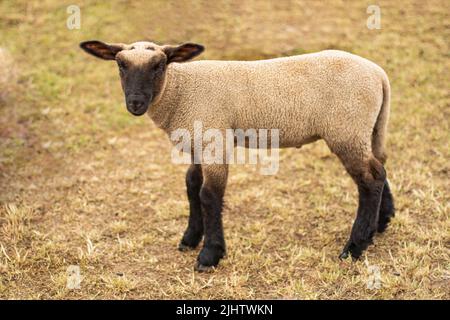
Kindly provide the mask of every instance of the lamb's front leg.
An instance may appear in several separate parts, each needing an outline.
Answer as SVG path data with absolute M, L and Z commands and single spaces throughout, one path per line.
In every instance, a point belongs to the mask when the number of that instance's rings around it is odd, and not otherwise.
M 226 250 L 223 231 L 222 220 L 223 199 L 227 181 L 228 169 L 228 165 L 224 164 L 214 164 L 212 165 L 202 165 L 203 180 L 203 184 L 200 191 L 200 199 L 203 210 L 204 244 L 202 249 L 197 259 L 197 263 L 195 269 L 199 271 L 205 271 L 217 265 L 222 257 L 225 255 Z
M 184 251 L 196 248 L 200 242 L 203 236 L 203 224 L 202 211 L 200 197 L 200 192 L 203 180 L 201 165 L 197 164 L 191 164 L 186 175 L 186 180 L 187 194 L 189 202 L 189 208 L 190 212 L 188 226 L 179 245 L 179 250 Z

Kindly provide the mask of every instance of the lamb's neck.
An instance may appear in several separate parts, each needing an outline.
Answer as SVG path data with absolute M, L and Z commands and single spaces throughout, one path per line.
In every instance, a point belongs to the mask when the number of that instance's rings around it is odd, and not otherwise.
M 179 98 L 177 92 L 180 90 L 179 85 L 180 71 L 176 69 L 176 64 L 169 66 L 166 72 L 163 87 L 159 96 L 155 100 L 149 108 L 148 114 L 155 124 L 166 132 L 170 130 L 170 126 L 171 120 L 175 113 L 178 103 Z

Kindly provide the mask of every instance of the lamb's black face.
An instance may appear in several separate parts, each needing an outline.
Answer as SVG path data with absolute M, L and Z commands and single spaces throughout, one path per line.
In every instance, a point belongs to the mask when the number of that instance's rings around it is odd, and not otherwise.
M 136 116 L 143 115 L 148 109 L 151 104 L 159 95 L 163 87 L 167 58 L 160 48 L 155 47 L 148 43 L 137 43 L 130 46 L 130 48 L 123 50 L 116 55 L 116 60 L 118 64 L 120 73 L 122 87 L 125 95 L 127 110 L 132 114 Z
M 163 90 L 166 68 L 169 63 L 176 62 L 184 62 L 193 58 L 203 52 L 204 48 L 201 44 L 187 43 L 177 46 L 166 45 L 160 46 L 151 42 L 137 42 L 129 45 L 120 43 L 108 44 L 97 40 L 81 42 L 80 47 L 88 53 L 104 60 L 116 60 L 119 67 L 122 86 L 125 96 L 126 103 L 128 111 L 134 115 L 139 116 L 144 114 L 155 100 L 159 97 Z

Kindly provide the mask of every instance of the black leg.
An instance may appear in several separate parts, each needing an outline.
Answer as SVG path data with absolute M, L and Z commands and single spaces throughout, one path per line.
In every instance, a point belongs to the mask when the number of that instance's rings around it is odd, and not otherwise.
M 200 197 L 200 191 L 203 181 L 201 166 L 197 164 L 192 164 L 189 168 L 186 175 L 186 183 L 190 212 L 188 226 L 179 245 L 179 250 L 184 251 L 196 248 L 200 242 L 203 236 L 203 224 L 202 211 Z
M 350 238 L 340 255 L 340 259 L 347 258 L 350 253 L 353 259 L 358 259 L 362 253 L 372 242 L 372 238 L 378 227 L 378 218 L 382 194 L 386 175 L 383 166 L 378 160 L 373 159 L 368 162 L 367 166 L 360 167 L 357 171 L 350 172 L 358 186 L 359 196 L 359 204 L 356 218 L 352 229 Z
M 393 197 L 390 189 L 388 181 L 386 179 L 383 190 L 381 203 L 380 208 L 378 227 L 378 232 L 381 233 L 385 231 L 390 221 L 395 215 L 395 209 Z
M 200 192 L 200 198 L 203 210 L 203 221 L 205 237 L 203 247 L 197 258 L 196 271 L 206 271 L 215 266 L 219 263 L 220 259 L 224 257 L 226 249 L 223 230 L 222 219 L 223 199 L 224 195 L 228 169 L 224 164 L 220 166 L 213 166 L 212 171 L 204 170 L 204 174 L 205 180 Z

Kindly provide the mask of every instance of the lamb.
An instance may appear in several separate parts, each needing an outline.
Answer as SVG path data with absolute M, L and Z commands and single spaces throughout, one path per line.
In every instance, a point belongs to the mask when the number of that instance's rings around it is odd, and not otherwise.
M 150 42 L 138 42 L 130 44 L 109 44 L 98 41 L 87 41 L 80 44 L 81 48 L 90 54 L 106 60 L 116 60 L 119 67 L 122 87 L 124 92 L 128 111 L 137 116 L 147 113 L 157 126 L 169 134 L 179 128 L 192 129 L 194 121 L 202 121 L 204 127 L 221 129 L 278 128 L 280 148 L 297 147 L 322 139 L 340 160 L 356 184 L 359 192 L 359 202 L 356 216 L 349 239 L 339 257 L 358 259 L 366 248 L 371 244 L 375 232 L 383 232 L 394 215 L 394 204 L 384 167 L 386 159 L 385 142 L 390 106 L 390 87 L 388 77 L 381 67 L 366 59 L 343 51 L 329 50 L 309 54 L 258 61 L 211 61 L 207 60 L 182 63 L 192 59 L 204 51 L 204 47 L 198 44 L 186 43 L 178 46 L 157 44 Z M 222 211 L 228 172 L 228 164 L 192 163 L 187 171 L 186 182 L 190 211 L 188 226 L 179 245 L 181 251 L 196 248 L 204 236 L 204 244 L 198 256 L 195 270 L 205 271 L 217 266 L 226 251 L 222 222 Z

